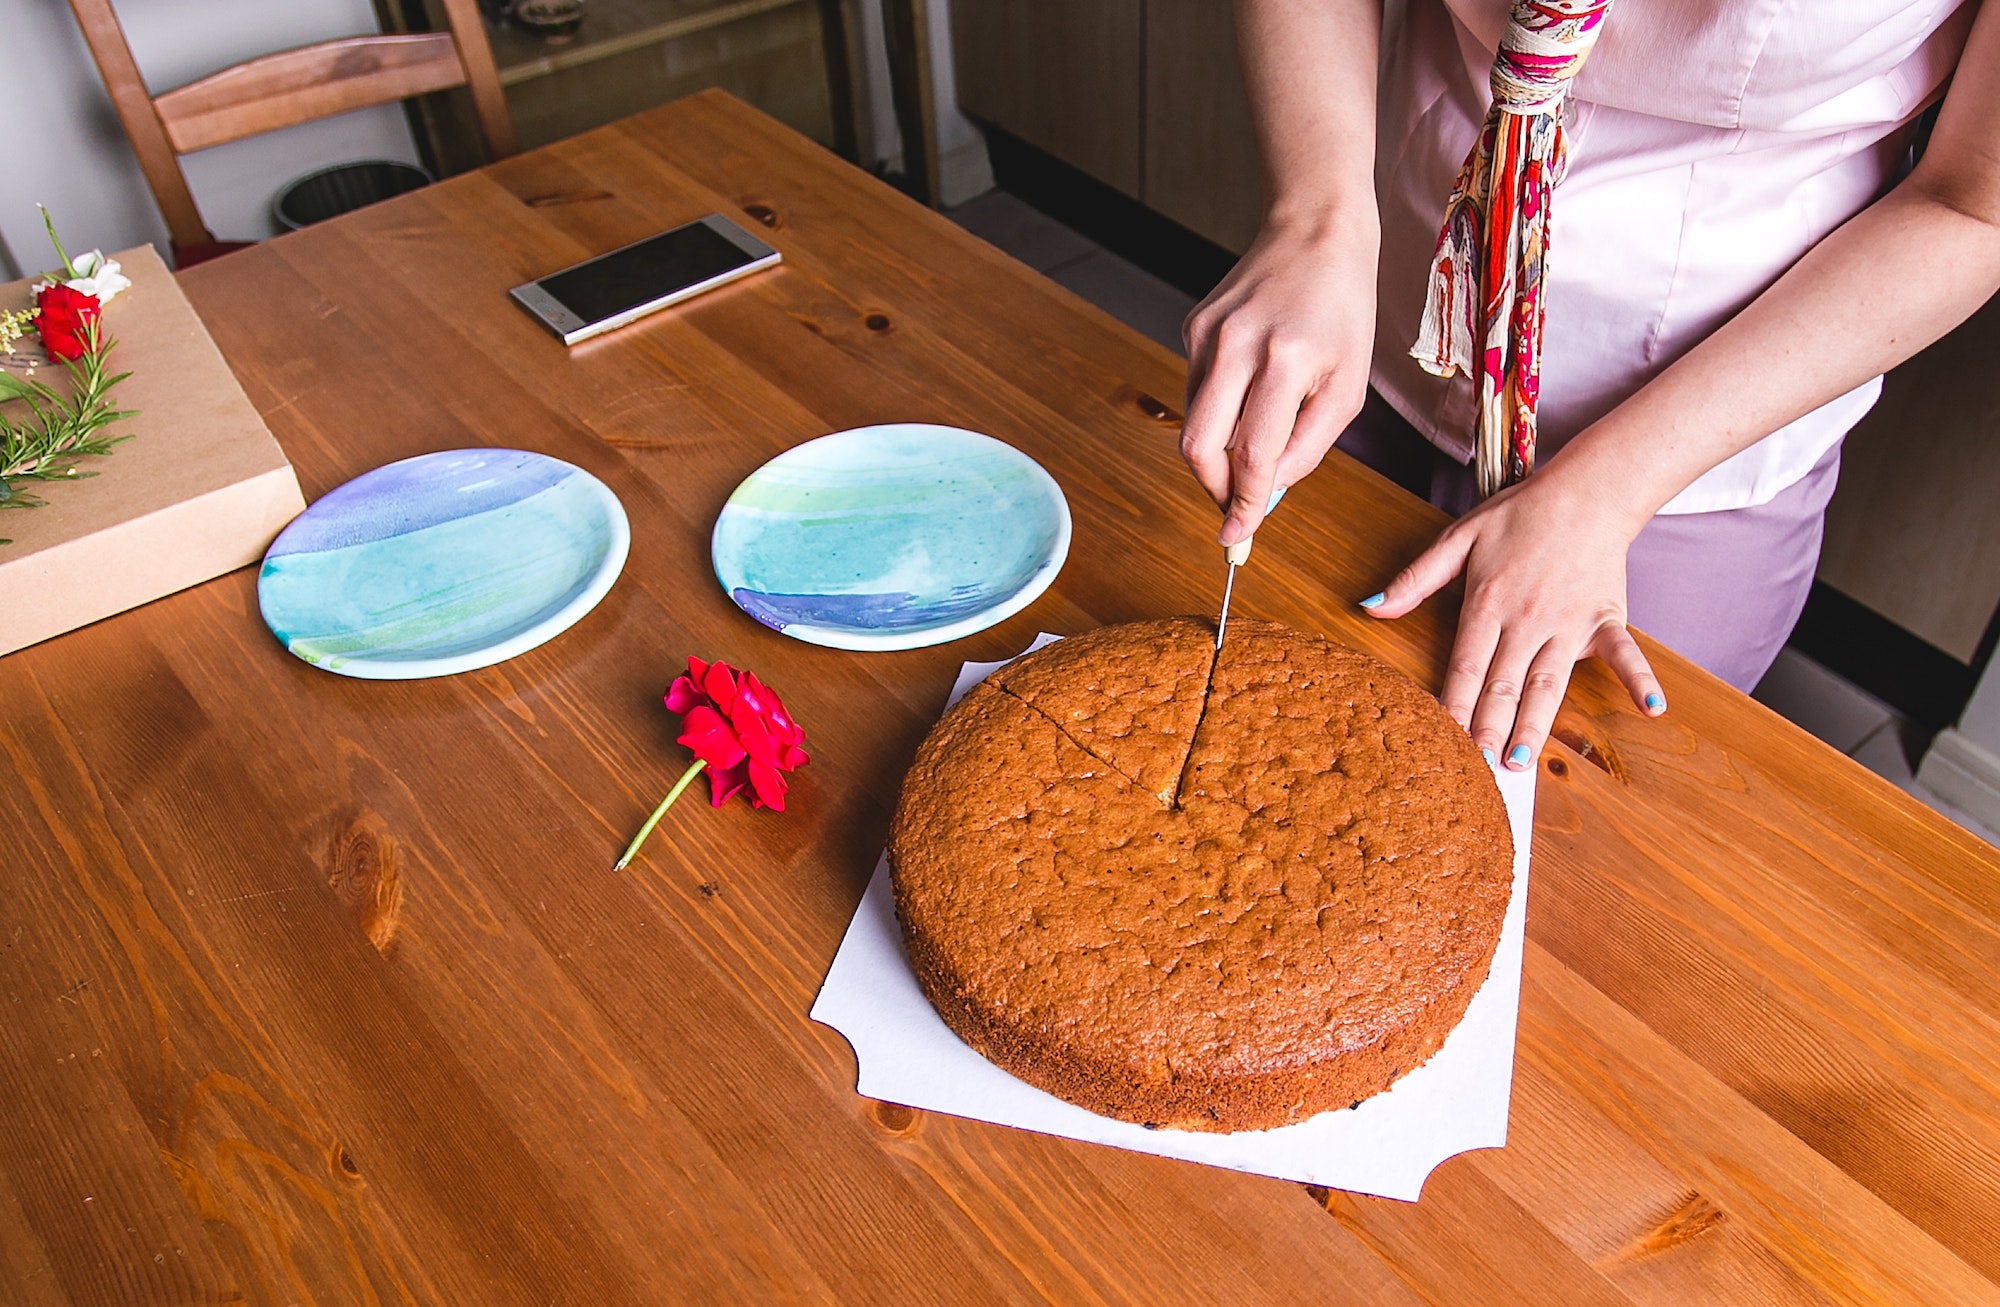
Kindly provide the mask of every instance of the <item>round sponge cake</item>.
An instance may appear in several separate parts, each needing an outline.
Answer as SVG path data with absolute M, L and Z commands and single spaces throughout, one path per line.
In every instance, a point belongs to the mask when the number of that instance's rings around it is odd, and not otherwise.
M 1237 619 L 1218 658 L 1210 622 L 1179 619 L 1098 629 L 1016 660 L 964 696 L 927 737 L 906 780 L 888 844 L 897 905 L 911 962 L 925 992 L 952 1031 L 1007 1072 L 1098 1113 L 1155 1126 L 1212 1131 L 1271 1128 L 1360 1102 L 1431 1057 L 1460 1018 L 1488 971 L 1511 890 L 1513 849 L 1505 809 L 1490 771 L 1470 739 L 1418 685 L 1374 658 L 1278 625 Z

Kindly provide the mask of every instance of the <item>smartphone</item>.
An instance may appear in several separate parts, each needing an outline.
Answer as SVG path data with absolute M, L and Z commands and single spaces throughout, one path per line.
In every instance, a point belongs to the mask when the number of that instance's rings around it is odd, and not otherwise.
M 568 346 L 630 323 L 641 317 L 780 262 L 780 253 L 724 216 L 712 215 L 610 252 L 510 290 L 510 296 Z

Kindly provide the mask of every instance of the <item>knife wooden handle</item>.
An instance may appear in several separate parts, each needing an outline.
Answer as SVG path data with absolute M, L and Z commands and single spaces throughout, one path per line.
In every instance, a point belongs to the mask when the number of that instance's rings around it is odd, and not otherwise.
M 1250 556 L 1253 537 L 1246 537 L 1232 545 L 1224 546 L 1226 563 L 1232 567 L 1239 567 L 1245 564 Z M 1276 508 L 1284 496 L 1288 487 L 1280 486 L 1274 490 L 1267 504 L 1267 514 Z

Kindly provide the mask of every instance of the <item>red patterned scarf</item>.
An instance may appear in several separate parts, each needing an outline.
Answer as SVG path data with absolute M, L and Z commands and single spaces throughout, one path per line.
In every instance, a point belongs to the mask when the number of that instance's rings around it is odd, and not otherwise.
M 1427 371 L 1445 378 L 1462 368 L 1480 380 L 1474 467 L 1482 498 L 1526 477 L 1534 465 L 1550 199 L 1567 163 L 1561 112 L 1569 85 L 1596 42 L 1612 0 L 1515 0 L 1491 73 L 1492 107 L 1453 187 L 1433 260 L 1419 337 L 1411 353 Z

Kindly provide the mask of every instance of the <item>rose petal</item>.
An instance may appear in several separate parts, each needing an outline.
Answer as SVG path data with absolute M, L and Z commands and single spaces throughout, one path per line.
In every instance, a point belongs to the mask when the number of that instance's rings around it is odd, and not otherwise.
M 753 789 L 753 805 L 767 807 L 775 811 L 783 811 L 787 785 L 781 774 L 776 770 L 752 760 L 748 764 L 748 776 Z
M 784 734 L 796 729 L 779 696 L 758 680 L 753 673 L 744 672 L 744 680 L 759 701 L 761 714 L 773 723 L 774 733 Z
M 746 759 L 733 766 L 720 769 L 711 768 L 708 772 L 712 807 L 719 808 L 749 784 L 748 763 Z
M 696 706 L 709 703 L 706 696 L 701 693 L 696 684 L 689 676 L 684 675 L 675 679 L 670 685 L 665 696 L 665 702 L 670 711 L 684 715 Z
M 775 766 L 779 755 L 780 743 L 771 736 L 764 721 L 746 709 L 746 696 L 740 696 L 731 723 L 742 746 L 757 761 L 768 766 Z
M 711 665 L 701 679 L 703 689 L 723 713 L 728 714 L 733 706 L 737 690 L 733 672 L 727 663 L 720 661 Z
M 715 709 L 703 704 L 690 709 L 683 719 L 683 730 L 677 741 L 713 767 L 732 767 L 744 758 L 746 751 L 729 725 Z

